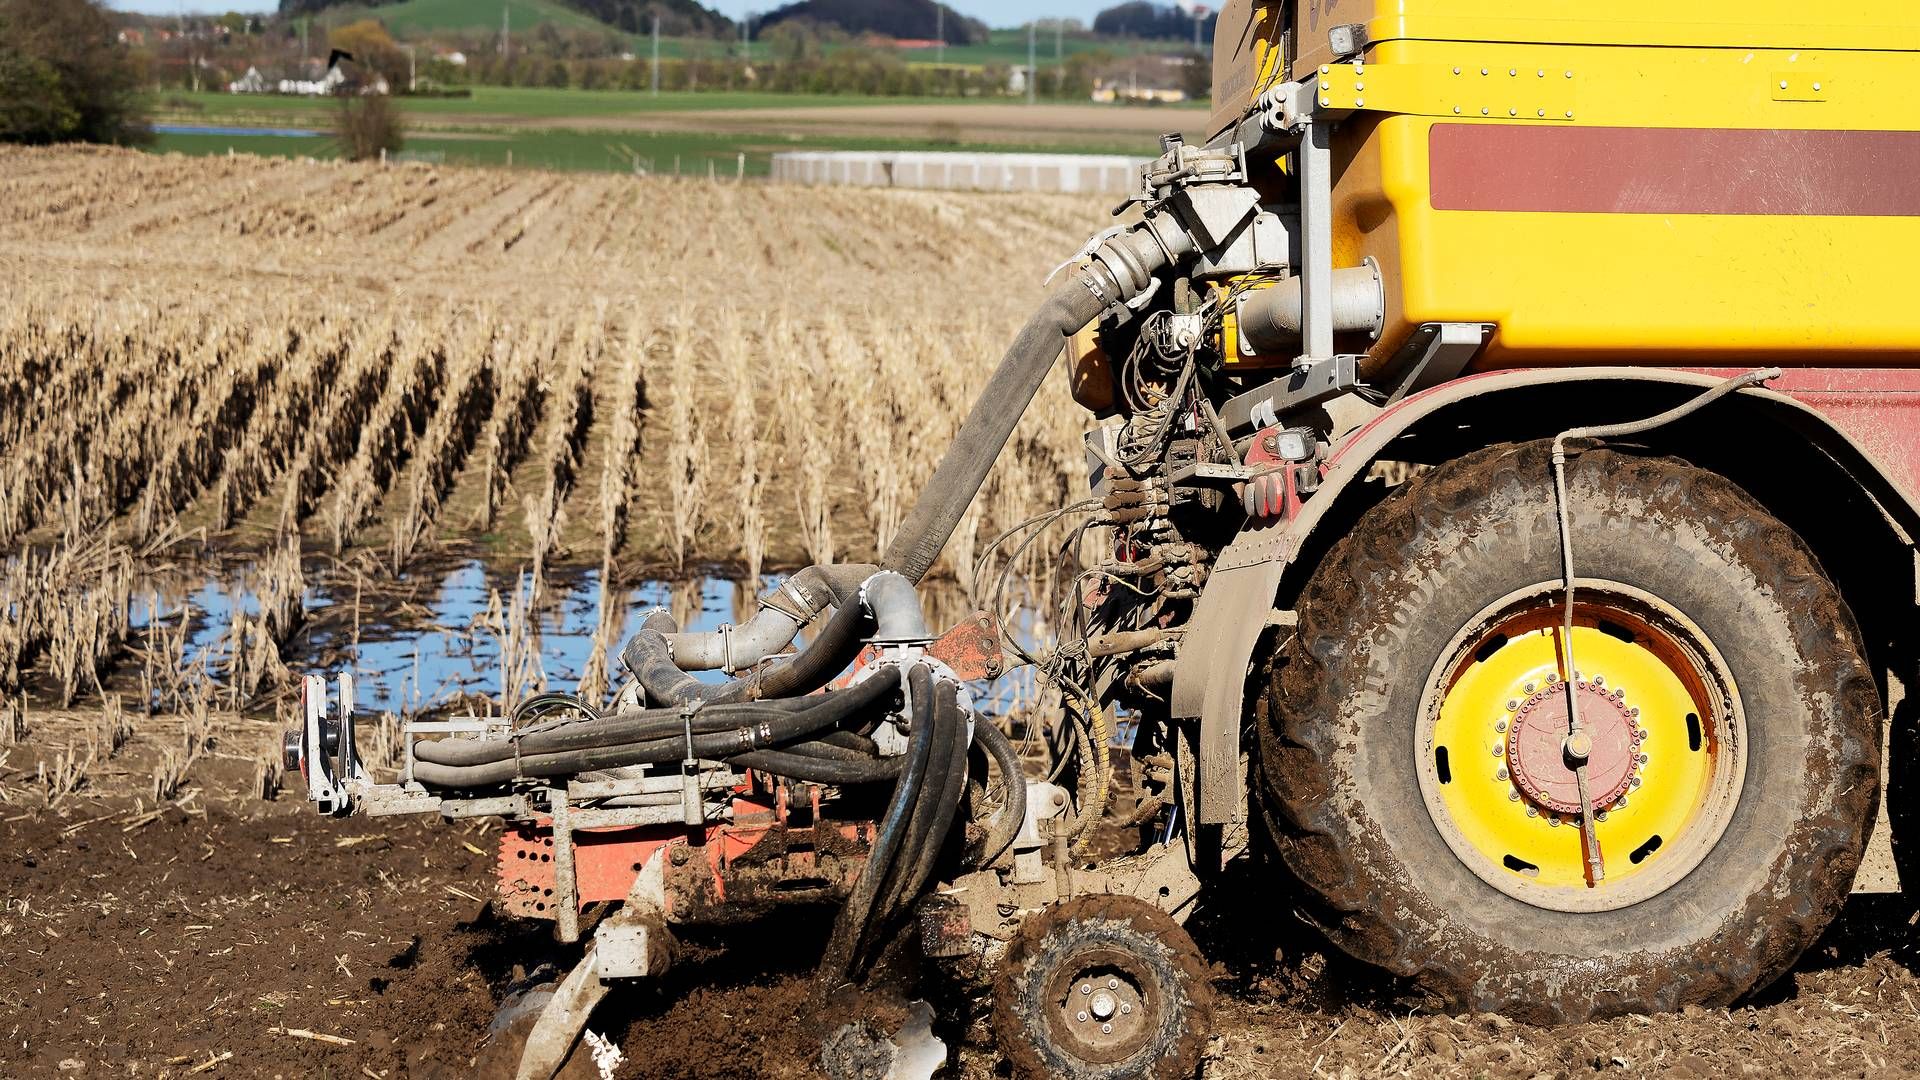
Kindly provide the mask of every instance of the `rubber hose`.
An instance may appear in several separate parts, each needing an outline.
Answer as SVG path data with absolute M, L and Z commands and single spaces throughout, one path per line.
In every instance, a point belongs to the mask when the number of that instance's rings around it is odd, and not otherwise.
M 650 702 L 676 707 L 698 701 L 716 704 L 805 695 L 823 686 L 856 659 L 874 622 L 865 608 L 853 603 L 841 605 L 813 641 L 793 657 L 739 679 L 716 684 L 704 683 L 676 667 L 666 634 L 672 632 L 672 618 L 659 611 L 649 615 L 623 649 L 620 658 L 639 683 Z
M 955 742 L 949 729 L 949 717 L 940 709 L 938 693 L 932 680 L 929 676 L 925 686 L 911 685 L 911 695 L 916 701 L 925 696 L 932 704 L 929 722 L 934 731 L 927 782 L 917 796 L 911 813 L 902 848 L 881 888 L 871 921 L 875 927 L 884 925 L 894 914 L 907 890 L 912 868 L 922 860 L 925 847 L 936 841 L 932 834 L 939 799 L 949 776 L 958 770 L 954 769 Z
M 1007 792 L 999 820 L 984 842 L 976 864 L 980 867 L 990 866 L 1012 845 L 1024 823 L 1026 813 L 1027 791 L 1025 774 L 1017 752 L 1008 736 L 987 718 L 977 718 L 974 727 L 975 739 L 984 747 L 998 765 Z
M 899 688 L 898 668 L 882 668 L 856 686 L 817 697 L 789 699 L 777 702 L 741 703 L 703 707 L 688 720 L 679 709 L 654 709 L 565 725 L 519 737 L 518 752 L 521 759 L 574 750 L 667 741 L 683 746 L 689 726 L 696 738 L 801 715 L 830 727 L 880 703 Z M 513 743 L 505 741 L 446 738 L 415 743 L 416 759 L 442 765 L 471 766 L 512 759 L 516 755 Z
M 909 741 L 905 763 L 871 847 L 868 860 L 835 921 L 833 932 L 819 971 L 817 989 L 822 991 L 833 988 L 845 979 L 854 964 L 856 948 L 864 932 L 873 901 L 899 847 L 913 803 L 924 783 L 933 740 L 932 701 L 916 691 L 912 696 Z M 916 665 L 909 675 L 909 688 L 916 690 L 925 682 L 925 669 Z
M 895 780 L 902 770 L 902 759 L 898 757 L 858 761 L 819 757 L 783 751 L 757 751 L 735 756 L 729 761 L 736 766 L 754 769 L 788 778 L 825 784 L 848 785 Z
M 517 778 L 567 776 L 593 770 L 680 761 L 689 756 L 702 760 L 722 760 L 755 750 L 768 749 L 798 740 L 837 723 L 851 711 L 839 699 L 848 695 L 837 694 L 825 699 L 819 708 L 802 712 L 775 711 L 753 725 L 693 736 L 690 752 L 685 735 L 651 741 L 529 755 L 524 750 L 515 757 L 510 744 L 503 744 L 507 758 L 469 766 L 452 766 L 417 759 L 413 775 L 419 782 L 446 787 L 478 787 L 502 784 Z
M 966 772 L 967 728 L 967 712 L 958 704 L 956 687 L 942 682 L 935 690 L 935 714 L 942 722 L 942 734 L 951 744 L 953 765 L 932 802 L 932 816 L 926 833 L 921 841 L 921 849 L 904 882 L 904 887 L 895 901 L 897 911 L 902 911 L 921 895 L 946 849 L 959 810 Z
M 1063 346 L 1064 339 L 1100 315 L 1114 294 L 1104 271 L 1088 268 L 1070 275 L 1057 285 L 1020 331 L 972 407 L 934 473 L 895 534 L 881 563 L 917 584 L 933 565 L 1038 391 Z

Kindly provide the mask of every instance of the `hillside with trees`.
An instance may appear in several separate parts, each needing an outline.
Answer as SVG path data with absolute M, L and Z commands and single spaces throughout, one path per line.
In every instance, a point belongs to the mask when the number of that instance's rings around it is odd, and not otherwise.
M 1192 41 L 1194 34 L 1194 17 L 1174 4 L 1159 4 L 1146 0 L 1131 0 L 1099 12 L 1093 21 L 1093 32 L 1101 35 L 1145 39 Z M 1210 13 L 1202 19 L 1201 40 L 1208 43 L 1212 40 L 1216 15 Z
M 771 28 L 787 22 L 804 21 L 819 27 L 832 27 L 851 35 L 872 34 L 898 39 L 933 40 L 942 36 L 947 44 L 964 45 L 987 41 L 988 29 L 984 22 L 964 16 L 949 7 L 945 9 L 943 26 L 939 5 L 932 0 L 799 0 L 769 12 L 756 21 L 756 29 Z

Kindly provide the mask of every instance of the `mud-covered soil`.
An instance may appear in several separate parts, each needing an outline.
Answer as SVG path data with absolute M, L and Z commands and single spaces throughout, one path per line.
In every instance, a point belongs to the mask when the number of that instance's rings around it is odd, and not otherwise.
M 528 971 L 572 960 L 536 927 L 498 920 L 488 907 L 494 834 L 488 827 L 408 819 L 319 820 L 289 796 L 270 803 L 251 796 L 249 764 L 219 757 L 197 766 L 186 798 L 159 813 L 137 796 L 136 763 L 48 809 L 16 771 L 0 815 L 0 1076 L 413 1077 L 496 1075 L 483 1042 L 499 1001 Z M 1324 955 L 1248 880 L 1233 890 L 1245 902 L 1198 915 L 1194 932 L 1211 956 L 1220 1005 L 1204 1074 L 1213 1078 L 1410 1075 L 1506 1078 L 1600 1074 L 1874 1076 L 1920 1071 L 1920 980 L 1913 974 L 1914 912 L 1898 896 L 1853 896 L 1841 920 L 1788 978 L 1748 1006 L 1540 1030 L 1493 1017 L 1428 1016 L 1369 970 Z M 685 957 L 661 985 L 620 990 L 592 1024 L 626 1050 L 620 1077 L 703 1078 L 805 1075 L 807 1047 L 841 1015 L 806 1016 L 809 970 L 828 936 L 830 912 L 804 911 L 728 933 L 689 937 Z M 953 1074 L 976 1080 L 1003 1075 L 978 1008 L 942 998 L 943 1035 L 959 1045 Z

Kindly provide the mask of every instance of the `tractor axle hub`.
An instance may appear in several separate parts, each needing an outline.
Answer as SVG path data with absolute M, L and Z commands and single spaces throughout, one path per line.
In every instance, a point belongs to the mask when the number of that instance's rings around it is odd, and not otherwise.
M 1607 689 L 1602 676 L 1591 680 L 1575 680 L 1581 726 L 1578 748 L 1570 741 L 1567 690 L 1560 681 L 1549 682 L 1521 702 L 1512 720 L 1506 744 L 1506 758 L 1515 786 L 1537 805 L 1559 813 L 1578 815 L 1581 809 L 1576 765 L 1585 764 L 1595 812 L 1606 809 L 1627 793 L 1637 769 L 1643 734 L 1624 702 L 1622 691 Z

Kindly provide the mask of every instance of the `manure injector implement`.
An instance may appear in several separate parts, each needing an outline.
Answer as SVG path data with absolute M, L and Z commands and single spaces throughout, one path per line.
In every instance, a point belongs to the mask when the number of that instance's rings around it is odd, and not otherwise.
M 1914 685 L 1920 324 L 1904 256 L 1920 247 L 1920 31 L 1905 4 L 1704 0 L 1700 3 L 1451 0 L 1230 1 L 1219 19 L 1208 139 L 1165 138 L 1123 215 L 1061 273 L 994 373 L 879 565 L 810 567 L 770 593 L 745 625 L 691 634 L 654 611 L 621 654 L 630 679 L 611 705 L 537 697 L 509 717 L 412 724 L 400 781 L 372 784 L 354 756 L 350 707 L 329 711 L 325 683 L 310 682 L 307 724 L 288 747 L 325 811 L 504 817 L 499 904 L 587 946 L 528 1036 L 522 1076 L 551 1074 L 610 980 L 653 976 L 674 961 L 676 929 L 803 899 L 840 905 L 819 978 L 824 991 L 918 960 L 990 983 L 995 1039 L 1019 1076 L 1178 1077 L 1196 1068 L 1212 1010 L 1203 958 L 1181 924 L 1223 881 L 1256 882 L 1333 946 L 1412 981 L 1440 1008 L 1502 1011 L 1540 1023 L 1731 1002 L 1781 976 L 1841 907 L 1877 812 L 1888 701 L 1896 797 L 1915 728 L 1899 687 Z M 999 602 L 952 629 L 928 627 L 916 592 L 1064 346 L 1074 397 L 1090 411 L 1089 496 L 1025 526 L 1099 538 L 1052 640 L 1030 653 L 1001 632 Z M 1050 697 L 1049 768 L 1029 772 L 1002 722 L 977 710 L 971 687 L 1027 662 Z M 1138 848 L 1099 862 L 1082 853 L 1106 808 L 1115 711 L 1132 719 Z M 932 1068 L 942 1055 L 903 1029 L 871 1040 L 899 1076 Z M 1906 804 L 1891 804 L 1895 861 L 1912 859 Z

